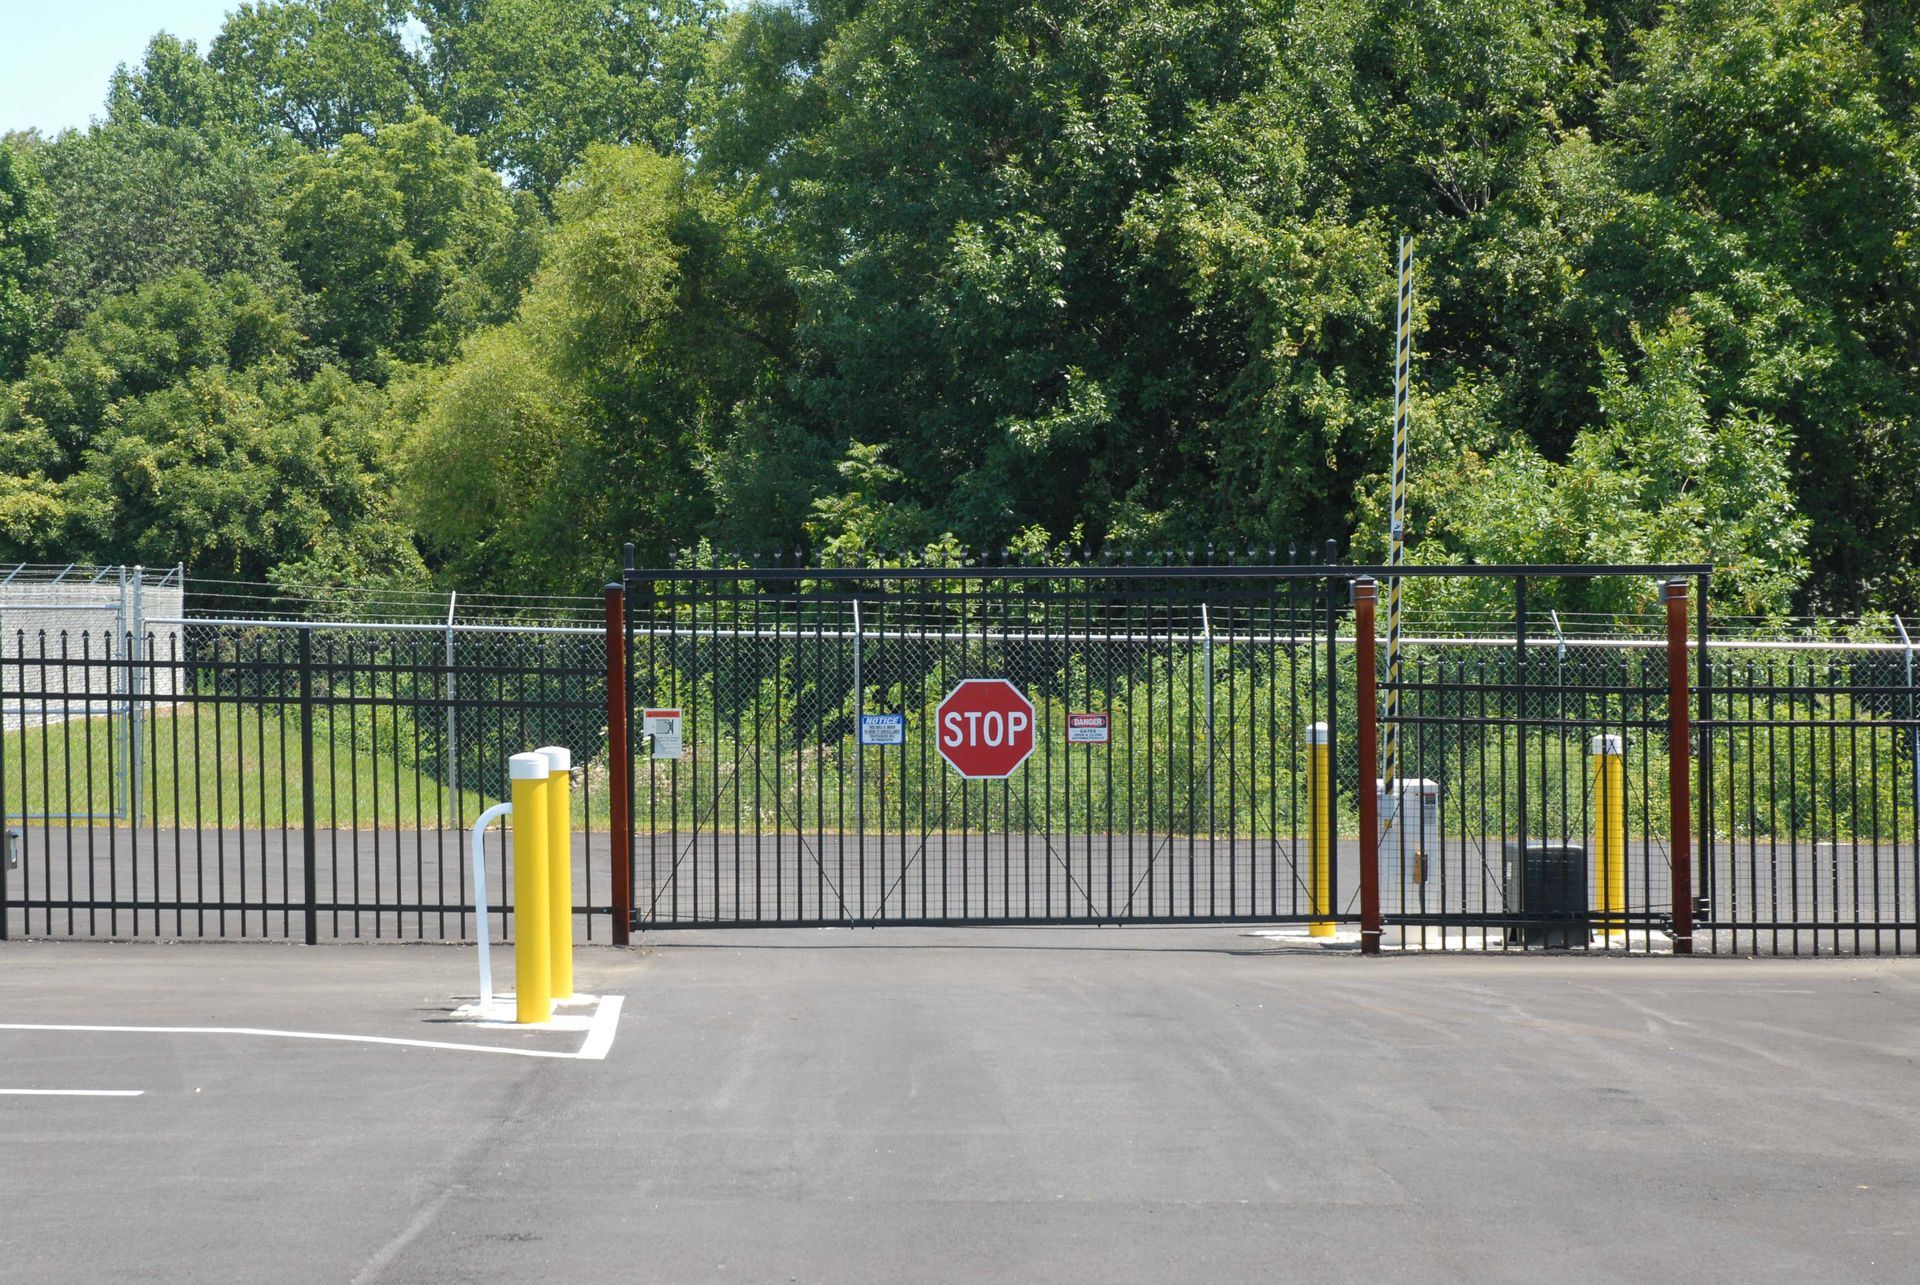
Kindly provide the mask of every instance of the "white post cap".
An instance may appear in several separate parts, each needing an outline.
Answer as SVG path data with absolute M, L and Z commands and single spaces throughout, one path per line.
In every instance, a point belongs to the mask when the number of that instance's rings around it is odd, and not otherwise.
M 537 749 L 535 753 L 545 757 L 549 764 L 549 771 L 554 773 L 570 772 L 571 762 L 570 751 L 567 747 L 548 746 Z
M 1328 743 L 1329 732 L 1328 725 L 1323 722 L 1317 722 L 1309 725 L 1308 730 L 1308 744 L 1313 745 L 1323 745 Z
M 520 753 L 511 756 L 509 760 L 510 780 L 545 780 L 550 774 L 549 762 L 545 755 L 540 753 Z
M 1607 755 L 1618 756 L 1623 754 L 1623 738 L 1616 734 L 1596 735 L 1592 740 L 1590 747 L 1590 755 Z

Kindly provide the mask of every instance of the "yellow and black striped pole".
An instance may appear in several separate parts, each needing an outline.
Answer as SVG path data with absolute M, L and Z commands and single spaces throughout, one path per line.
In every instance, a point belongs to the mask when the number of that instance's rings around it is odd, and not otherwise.
M 1398 567 L 1405 561 L 1404 528 L 1406 503 L 1413 276 L 1412 237 L 1402 236 L 1398 246 L 1398 296 L 1394 394 L 1395 398 L 1390 510 L 1389 567 Z M 1398 688 L 1401 660 L 1402 578 L 1388 576 L 1387 618 L 1388 648 L 1385 703 L 1384 780 L 1390 811 L 1382 818 L 1385 832 L 1397 817 L 1399 758 Z
M 546 758 L 549 765 L 547 805 L 548 844 L 547 851 L 550 965 L 550 990 L 554 1000 L 563 1000 L 573 995 L 572 940 L 573 901 L 571 884 L 572 856 L 570 793 L 570 749 L 549 745 L 534 752 Z
M 1624 933 L 1626 925 L 1623 917 L 1626 903 L 1626 815 L 1623 737 L 1616 734 L 1596 735 L 1589 746 L 1594 769 L 1594 793 L 1598 814 L 1595 827 L 1599 913 L 1596 927 L 1611 939 Z
M 1334 841 L 1333 782 L 1330 757 L 1329 730 L 1326 723 L 1316 722 L 1308 727 L 1309 863 L 1310 937 L 1331 937 L 1336 935 L 1336 925 L 1332 918 L 1331 882 L 1330 875 Z

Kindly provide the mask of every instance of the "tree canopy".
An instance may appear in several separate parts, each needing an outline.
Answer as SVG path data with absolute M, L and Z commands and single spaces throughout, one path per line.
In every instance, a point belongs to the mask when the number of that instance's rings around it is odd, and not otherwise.
M 1342 541 L 1364 557 L 1384 553 L 1396 237 L 1419 247 L 1410 539 L 1419 560 L 1713 560 L 1732 606 L 1756 613 L 1920 608 L 1920 64 L 1920 13 L 1892 0 L 1078 0 L 750 0 L 416 0 L 260 0 L 238 6 L 205 54 L 163 33 L 110 84 L 91 128 L 0 149 L 0 556 L 131 555 L 255 573 L 429 578 L 572 590 L 597 582 L 623 538 L 656 559 L 692 542 L 867 558 L 940 547 L 1249 550 Z
M 0 141 L 0 379 L 14 374 L 35 339 L 43 305 L 37 289 L 40 270 L 51 256 L 54 242 L 52 213 L 43 181 L 30 151 Z

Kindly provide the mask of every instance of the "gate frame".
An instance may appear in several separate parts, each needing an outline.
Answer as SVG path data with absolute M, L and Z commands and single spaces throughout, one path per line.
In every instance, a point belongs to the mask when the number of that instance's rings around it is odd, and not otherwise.
M 867 915 L 788 921 L 642 920 L 637 897 L 638 785 L 634 762 L 633 710 L 637 709 L 632 640 L 635 627 L 636 584 L 742 581 L 807 581 L 846 584 L 864 581 L 925 582 L 949 580 L 983 583 L 1043 580 L 1116 581 L 1173 579 L 1226 582 L 1254 580 L 1317 581 L 1316 590 L 1303 596 L 1303 620 L 1311 623 L 1312 646 L 1328 648 L 1320 698 L 1326 700 L 1329 757 L 1338 764 L 1337 712 L 1342 698 L 1336 637 L 1340 608 L 1358 574 L 1366 569 L 1339 563 L 1337 541 L 1325 542 L 1325 561 L 1162 565 L 1139 564 L 1054 566 L 993 563 L 978 558 L 958 567 L 926 565 L 901 567 L 776 565 L 637 568 L 632 543 L 624 545 L 622 579 L 605 587 L 609 607 L 608 688 L 626 693 L 626 752 L 617 755 L 611 785 L 628 803 L 613 830 L 625 851 L 630 877 L 614 897 L 627 899 L 629 932 L 643 930 L 790 927 L 965 926 L 969 927 L 1167 925 L 1295 922 L 1295 916 L 1247 915 L 1086 917 L 1024 916 L 998 918 L 875 919 Z M 1337 843 L 1328 866 L 1328 902 L 1338 907 L 1340 888 Z M 618 589 L 620 642 L 612 640 L 616 627 L 611 611 Z M 1333 913 L 1333 922 L 1358 922 L 1357 913 Z M 610 754 L 615 720 L 609 715 Z M 1211 626 L 1205 641 L 1211 661 Z M 1307 923 L 1311 912 L 1301 912 L 1297 921 Z
M 1336 921 L 1360 922 L 1363 953 L 1378 954 L 1382 935 L 1379 877 L 1380 818 L 1371 779 L 1378 772 L 1379 694 L 1374 632 L 1378 580 L 1409 576 L 1472 577 L 1515 581 L 1519 648 L 1525 655 L 1525 586 L 1533 579 L 1641 576 L 1658 581 L 1666 615 L 1669 670 L 1670 821 L 1675 953 L 1689 954 L 1696 907 L 1690 838 L 1695 821 L 1686 787 L 1690 774 L 1687 698 L 1686 579 L 1699 579 L 1701 608 L 1696 617 L 1701 638 L 1692 660 L 1703 667 L 1699 697 L 1706 701 L 1706 592 L 1713 567 L 1705 564 L 1543 564 L 1391 565 L 1338 563 L 1336 542 L 1328 541 L 1325 562 L 1248 564 L 1071 566 L 991 565 L 978 561 L 962 567 L 792 566 L 636 568 L 632 543 L 625 545 L 621 581 L 606 585 L 609 735 L 617 846 L 615 902 L 617 942 L 627 940 L 634 929 L 775 926 L 763 922 L 639 921 L 636 905 L 637 785 L 629 736 L 636 693 L 631 658 L 636 583 L 795 580 L 820 582 L 1075 579 L 1116 581 L 1178 578 L 1195 581 L 1319 579 L 1322 583 L 1327 637 L 1332 639 L 1338 608 L 1337 585 L 1346 584 L 1355 613 L 1356 672 L 1355 691 L 1360 777 L 1355 786 L 1360 825 L 1360 915 L 1335 914 Z M 1338 648 L 1330 656 L 1325 678 L 1331 760 L 1337 765 Z M 1015 926 L 1037 922 L 1079 926 L 1157 922 L 1140 918 L 1032 919 L 978 920 L 979 926 Z M 1329 867 L 1328 903 L 1339 905 L 1337 843 Z M 863 916 L 844 921 L 850 926 L 914 925 L 915 920 L 877 921 Z M 1179 917 L 1179 923 L 1248 922 L 1247 917 Z M 1698 905 L 1710 905 L 1711 888 L 1702 888 Z M 615 710 L 617 691 L 625 708 Z M 805 925 L 841 923 L 823 919 Z
M 1525 589 L 1530 579 L 1647 576 L 1655 578 L 1664 619 L 1664 646 L 1668 666 L 1669 848 L 1671 913 L 1669 922 L 1675 955 L 1692 955 L 1695 917 L 1712 918 L 1711 853 L 1711 804 L 1705 798 L 1695 818 L 1690 793 L 1692 738 L 1689 722 L 1688 577 L 1697 579 L 1700 604 L 1692 660 L 1699 668 L 1699 697 L 1703 724 L 1710 711 L 1707 606 L 1712 567 L 1705 564 L 1647 565 L 1454 565 L 1437 564 L 1420 566 L 1353 566 L 1356 662 L 1356 698 L 1363 782 L 1370 749 L 1376 766 L 1380 696 L 1376 675 L 1375 577 L 1471 575 L 1514 579 L 1516 588 L 1516 653 L 1524 659 L 1527 630 Z M 1360 846 L 1363 954 L 1379 954 L 1384 922 L 1378 900 L 1380 844 L 1376 796 L 1362 789 Z M 1701 789 L 1706 793 L 1711 783 L 1710 737 L 1703 734 L 1699 748 Z M 1707 855 L 1697 897 L 1691 840 L 1697 820 L 1701 848 Z M 1524 778 L 1520 813 L 1525 814 Z

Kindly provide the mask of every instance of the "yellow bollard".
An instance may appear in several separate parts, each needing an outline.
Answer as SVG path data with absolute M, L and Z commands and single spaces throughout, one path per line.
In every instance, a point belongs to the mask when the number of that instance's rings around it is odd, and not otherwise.
M 573 901 L 571 891 L 570 751 L 566 748 L 549 746 L 535 752 L 548 759 L 549 768 L 547 808 L 549 842 L 547 847 L 551 965 L 551 993 L 557 1001 L 573 994 L 572 945 Z
M 1332 785 L 1328 729 L 1326 723 L 1313 723 L 1308 730 L 1309 758 L 1309 833 L 1311 913 L 1317 916 L 1331 915 L 1329 884 L 1333 837 L 1331 790 Z M 1310 937 L 1330 937 L 1335 935 L 1335 923 L 1317 918 L 1308 925 Z
M 1598 915 L 1596 926 L 1602 933 L 1617 934 L 1625 931 L 1626 875 L 1625 789 L 1623 738 L 1617 735 L 1601 735 L 1593 738 L 1590 748 L 1594 769 L 1594 795 L 1598 809 L 1595 849 L 1597 871 Z
M 509 761 L 513 808 L 516 993 L 516 1020 L 521 1023 L 543 1023 L 552 1017 L 548 898 L 547 848 L 549 840 L 546 803 L 548 791 L 549 763 L 543 754 L 525 753 L 513 755 Z

